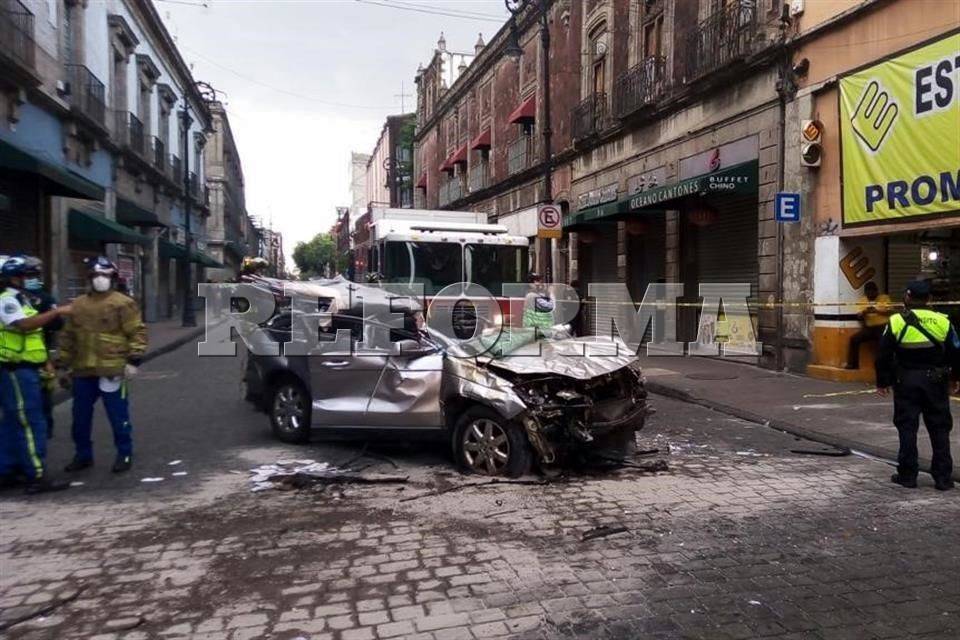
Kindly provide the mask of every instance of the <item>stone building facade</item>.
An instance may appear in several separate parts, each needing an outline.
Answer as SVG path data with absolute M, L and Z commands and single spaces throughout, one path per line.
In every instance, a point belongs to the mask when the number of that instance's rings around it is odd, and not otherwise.
M 206 182 L 209 192 L 209 217 L 206 222 L 207 241 L 210 257 L 224 265 L 222 269 L 208 269 L 207 277 L 212 280 L 231 280 L 239 274 L 244 256 L 256 255 L 258 247 L 249 240 L 251 223 L 246 209 L 244 176 L 239 153 L 232 132 L 226 110 L 220 101 L 212 101 L 207 104 L 211 114 L 211 129 L 208 136 L 205 152 L 205 170 Z
M 393 208 L 413 208 L 413 164 L 412 157 L 415 114 L 404 114 L 387 117 L 378 139 L 367 163 L 365 185 L 367 206 L 376 204 Z
M 116 261 L 131 293 L 139 300 L 148 321 L 178 314 L 185 285 L 182 264 L 201 267 L 220 264 L 204 253 L 207 206 L 203 164 L 204 146 L 210 119 L 205 101 L 151 1 L 141 0 L 107 0 L 99 3 L 82 0 L 7 0 L 0 15 L 0 81 L 3 98 L 0 108 L 0 200 L 7 203 L 0 207 L 0 251 L 34 253 L 46 260 L 46 281 L 61 298 L 71 298 L 86 289 L 82 259 L 104 252 Z M 185 247 L 188 209 L 190 232 L 195 242 L 192 254 Z M 180 114 L 185 105 L 191 116 L 186 126 Z
M 442 38 L 431 61 L 417 74 L 418 107 L 414 157 L 415 197 L 419 207 L 456 209 L 486 212 L 490 221 L 506 225 L 513 234 L 531 237 L 531 268 L 544 272 L 553 269 L 552 280 L 565 278 L 559 243 L 536 238 L 536 206 L 546 200 L 544 185 L 544 91 L 548 84 L 554 107 L 551 112 L 553 166 L 551 185 L 554 201 L 567 208 L 570 201 L 570 160 L 573 156 L 570 109 L 579 91 L 580 24 L 581 2 L 558 1 L 550 4 L 548 22 L 552 42 L 550 56 L 553 67 L 549 83 L 543 82 L 538 17 L 531 9 L 518 16 L 518 42 L 524 53 L 517 61 L 504 55 L 512 33 L 508 23 L 486 44 L 481 35 L 472 52 L 462 54 L 450 51 Z

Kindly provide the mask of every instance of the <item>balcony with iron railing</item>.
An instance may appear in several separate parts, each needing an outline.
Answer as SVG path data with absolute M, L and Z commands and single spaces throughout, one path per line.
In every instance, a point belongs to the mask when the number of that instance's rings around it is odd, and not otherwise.
M 171 155 L 170 157 L 171 177 L 173 182 L 179 186 L 183 186 L 183 169 L 181 159 L 175 155 Z
M 691 81 L 718 70 L 744 58 L 752 52 L 755 41 L 759 33 L 758 12 L 756 0 L 734 0 L 715 12 L 688 32 L 683 38 L 683 65 L 687 81 Z
M 189 195 L 196 201 L 200 201 L 201 196 L 201 192 L 199 179 L 198 175 L 194 172 L 189 172 Z
M 618 78 L 615 84 L 614 103 L 614 115 L 619 118 L 626 118 L 653 107 L 665 96 L 668 84 L 666 76 L 666 62 L 664 56 L 652 56 L 645 59 Z
M 146 138 L 143 124 L 133 113 L 128 113 L 128 136 L 127 140 L 129 148 L 136 154 L 142 158 L 146 158 Z
M 532 166 L 534 162 L 534 138 L 532 135 L 522 134 L 518 139 L 508 145 L 507 152 L 508 175 L 513 175 L 522 171 Z
M 160 172 L 166 174 L 166 144 L 159 138 L 155 136 L 152 139 L 153 158 L 152 159 L 154 168 Z
M 70 92 L 69 101 L 74 111 L 101 128 L 106 128 L 106 115 L 105 86 L 86 66 L 75 64 L 66 64 L 65 68 L 70 85 Z
M 594 93 L 574 107 L 571 113 L 571 131 L 574 140 L 583 140 L 597 135 L 603 130 L 607 112 L 607 97 L 605 93 Z
M 483 161 L 474 164 L 470 167 L 469 176 L 469 189 L 471 193 L 479 191 L 486 188 L 490 185 L 490 167 L 489 162 Z
M 452 176 L 440 184 L 439 195 L 439 206 L 445 206 L 461 198 L 463 194 L 461 178 L 458 176 Z
M 36 71 L 36 49 L 34 15 L 20 0 L 0 0 L 0 44 L 0 69 L 7 67 L 26 72 L 33 77 Z

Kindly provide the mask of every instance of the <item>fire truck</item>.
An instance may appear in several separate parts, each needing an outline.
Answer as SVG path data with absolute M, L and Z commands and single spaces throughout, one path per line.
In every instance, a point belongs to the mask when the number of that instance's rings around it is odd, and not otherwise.
M 453 322 L 458 334 L 472 334 L 477 313 L 492 319 L 498 312 L 503 319 L 510 317 L 510 302 L 503 294 L 503 283 L 525 283 L 528 275 L 528 241 L 526 237 L 510 235 L 506 226 L 488 223 L 484 212 L 379 208 L 373 207 L 363 229 L 358 229 L 354 258 L 355 280 L 359 282 L 374 280 L 385 283 L 421 285 L 432 312 L 445 309 L 453 314 Z M 458 303 L 459 295 L 448 289 L 441 298 L 434 300 L 446 287 L 457 282 L 483 286 L 496 300 L 498 309 L 479 309 L 470 304 Z M 454 308 L 445 307 L 447 300 Z

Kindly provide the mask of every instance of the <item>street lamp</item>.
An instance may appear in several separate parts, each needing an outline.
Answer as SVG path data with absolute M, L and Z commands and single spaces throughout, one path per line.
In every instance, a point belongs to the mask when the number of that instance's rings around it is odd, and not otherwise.
M 185 231 L 185 248 L 186 256 L 182 266 L 183 294 L 182 327 L 196 327 L 196 319 L 191 292 L 192 284 L 192 262 L 191 247 L 192 243 L 191 224 L 191 203 L 189 162 L 189 143 L 190 127 L 193 122 L 189 112 L 190 108 L 187 89 L 183 96 L 183 105 L 180 115 L 183 134 L 182 139 L 183 176 Z
M 511 32 L 504 54 L 518 61 L 524 54 L 519 42 L 519 29 L 517 17 L 531 7 L 538 11 L 541 46 L 541 68 L 543 103 L 543 122 L 541 130 L 544 157 L 542 162 L 543 178 L 543 201 L 548 204 L 552 204 L 552 170 L 553 166 L 552 149 L 550 78 L 550 48 L 551 40 L 549 28 L 549 8 L 552 0 L 504 0 L 506 8 L 511 14 Z M 546 276 L 547 282 L 552 282 L 552 251 L 546 251 L 547 263 Z

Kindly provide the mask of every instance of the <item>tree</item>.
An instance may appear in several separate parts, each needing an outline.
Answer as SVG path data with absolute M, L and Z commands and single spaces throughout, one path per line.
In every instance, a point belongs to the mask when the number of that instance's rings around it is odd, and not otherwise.
M 308 242 L 298 242 L 293 252 L 293 258 L 300 272 L 300 278 L 305 279 L 312 277 L 328 275 L 327 270 L 329 267 L 329 276 L 340 270 L 344 261 L 344 257 L 337 254 L 336 242 L 330 233 L 320 233 Z

